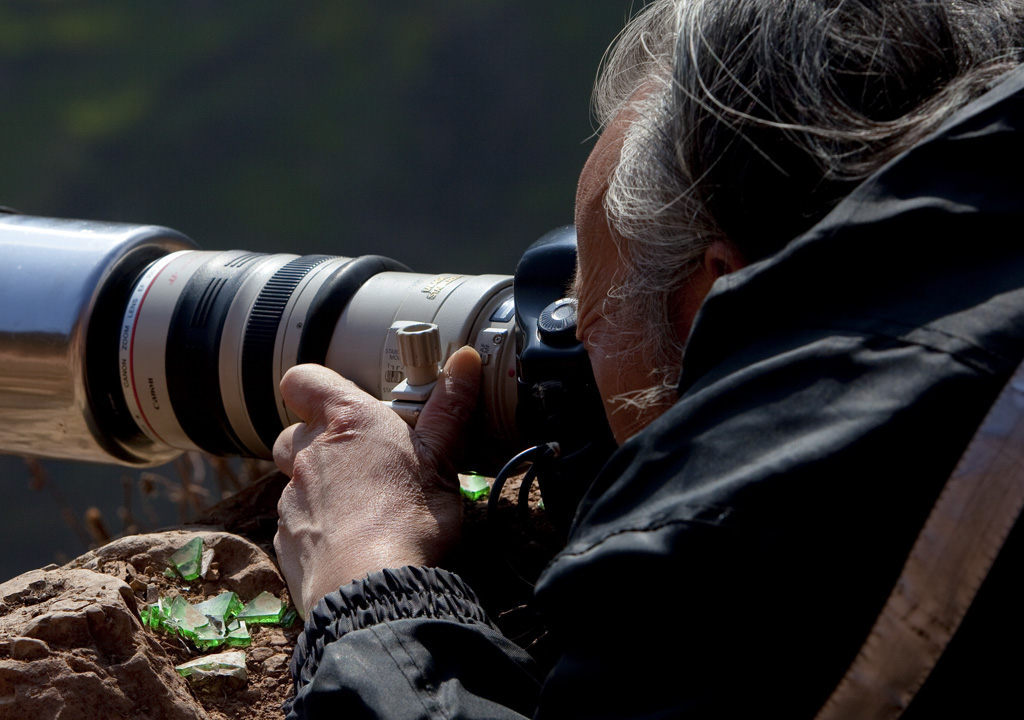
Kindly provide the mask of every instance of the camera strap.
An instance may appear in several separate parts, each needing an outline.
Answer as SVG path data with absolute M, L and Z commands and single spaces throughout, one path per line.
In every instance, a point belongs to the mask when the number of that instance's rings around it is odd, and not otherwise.
M 962 621 L 1024 507 L 1024 361 L 1001 392 L 948 479 L 908 557 L 905 566 L 868 637 L 844 677 L 818 713 L 815 720 L 845 720 L 873 718 L 897 718 L 906 709 L 935 666 Z

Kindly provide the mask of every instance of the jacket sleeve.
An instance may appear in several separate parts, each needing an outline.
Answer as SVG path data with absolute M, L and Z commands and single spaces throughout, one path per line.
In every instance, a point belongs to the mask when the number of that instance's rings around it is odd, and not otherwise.
M 407 567 L 371 574 L 326 596 L 315 606 L 298 641 L 291 666 L 297 694 L 284 708 L 289 719 L 326 717 L 407 719 L 418 718 L 519 718 L 532 715 L 541 685 L 532 661 L 525 652 L 502 635 L 485 614 L 472 590 L 457 575 L 438 569 Z

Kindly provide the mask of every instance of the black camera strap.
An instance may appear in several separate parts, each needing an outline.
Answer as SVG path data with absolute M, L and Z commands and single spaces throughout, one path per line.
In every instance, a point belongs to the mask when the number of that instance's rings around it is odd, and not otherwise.
M 870 718 L 897 718 L 906 709 L 935 666 L 962 621 L 1024 507 L 1024 361 L 1001 392 L 948 479 L 910 553 L 903 570 L 868 637 L 851 666 L 818 714 L 816 720 L 846 720 Z

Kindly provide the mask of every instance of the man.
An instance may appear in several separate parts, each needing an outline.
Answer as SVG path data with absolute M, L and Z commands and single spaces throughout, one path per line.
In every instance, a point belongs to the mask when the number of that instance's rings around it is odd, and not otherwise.
M 494 629 L 462 580 L 436 567 L 458 536 L 459 508 L 450 466 L 475 397 L 479 361 L 470 349 L 455 353 L 415 432 L 329 370 L 307 366 L 290 371 L 281 384 L 286 401 L 307 422 L 284 431 L 274 451 L 280 466 L 293 479 L 282 498 L 277 548 L 295 600 L 309 615 L 293 664 L 298 692 L 292 713 L 390 717 L 675 717 L 814 716 L 845 672 L 882 607 L 935 498 L 986 410 L 1024 353 L 1024 249 L 1020 242 L 1019 125 L 1024 118 L 1022 2 L 873 2 L 869 0 L 667 0 L 651 5 L 628 26 L 603 72 L 596 101 L 604 131 L 581 177 L 577 200 L 579 325 L 619 448 L 583 499 L 567 545 L 541 576 L 535 596 L 562 654 L 547 678 L 538 678 L 528 658 Z M 904 717 L 987 715 L 1013 701 L 1018 663 L 995 659 L 998 642 L 1022 637 L 1019 588 L 1008 570 L 1019 554 L 1015 532 L 950 647 Z

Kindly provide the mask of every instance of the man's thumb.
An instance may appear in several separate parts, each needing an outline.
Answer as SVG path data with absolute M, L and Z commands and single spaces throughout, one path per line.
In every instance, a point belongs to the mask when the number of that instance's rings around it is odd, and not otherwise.
M 448 458 L 454 462 L 454 455 L 461 454 L 465 428 L 475 411 L 481 382 L 481 360 L 476 350 L 468 345 L 457 350 L 447 361 L 431 396 L 426 404 L 416 425 L 416 435 L 436 459 Z

